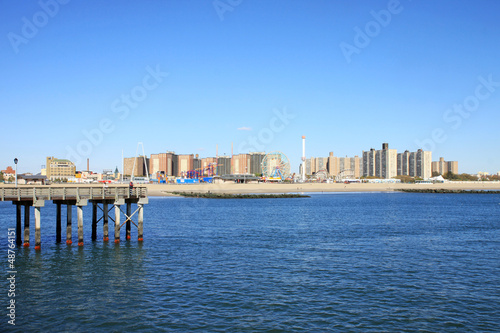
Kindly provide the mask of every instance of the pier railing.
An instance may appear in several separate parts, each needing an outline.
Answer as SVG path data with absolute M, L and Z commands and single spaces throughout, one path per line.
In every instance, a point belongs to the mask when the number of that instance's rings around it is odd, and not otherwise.
M 143 198 L 147 197 L 147 187 L 135 187 L 131 189 L 127 186 L 117 187 L 26 187 L 22 186 L 17 188 L 1 188 L 0 193 L 0 201 L 16 201 L 59 200 L 76 200 L 78 201 L 82 199 L 95 200 L 99 200 L 125 198 Z

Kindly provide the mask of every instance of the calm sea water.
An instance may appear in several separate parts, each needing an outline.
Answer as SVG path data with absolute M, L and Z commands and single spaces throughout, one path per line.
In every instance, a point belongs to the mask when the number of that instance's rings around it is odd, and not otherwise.
M 179 198 L 151 198 L 145 209 L 145 241 L 140 245 L 136 240 L 137 230 L 132 230 L 133 240 L 116 245 L 102 242 L 102 225 L 99 225 L 99 242 L 90 242 L 90 206 L 85 208 L 85 244 L 83 248 L 76 247 L 76 229 L 73 246 L 55 244 L 55 205 L 48 202 L 42 210 L 42 252 L 21 248 L 16 252 L 16 327 L 7 326 L 8 282 L 3 282 L 1 331 L 12 330 L 22 332 L 38 331 L 99 332 L 218 331 L 235 332 L 242 331 L 295 332 L 346 331 L 369 332 L 391 331 L 474 332 L 500 331 L 500 195 L 381 193 L 345 193 L 341 194 L 315 194 L 305 199 L 218 200 Z M 1 251 L 7 276 L 7 227 L 15 227 L 15 207 L 9 203 L 0 203 Z

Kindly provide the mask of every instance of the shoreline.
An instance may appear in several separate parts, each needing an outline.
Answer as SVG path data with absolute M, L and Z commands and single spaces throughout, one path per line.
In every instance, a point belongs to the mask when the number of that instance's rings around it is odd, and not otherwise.
M 177 196 L 173 192 L 185 192 L 227 194 L 260 194 L 267 193 L 271 194 L 282 193 L 288 193 L 353 192 L 392 192 L 400 189 L 407 190 L 500 190 L 500 182 L 445 182 L 447 183 L 424 184 L 382 183 L 353 183 L 349 184 L 339 183 L 301 183 L 281 184 L 277 183 L 239 184 L 233 183 L 211 184 L 139 184 L 135 185 L 148 188 L 148 196 Z M 98 187 L 102 188 L 103 184 L 77 184 L 72 183 L 68 184 L 34 185 L 19 185 L 19 188 L 36 186 L 43 187 Z M 13 188 L 13 184 L 3 185 L 0 188 Z M 122 186 L 126 186 L 126 184 L 110 184 L 109 187 Z
M 271 194 L 298 193 L 318 193 L 367 192 L 393 192 L 400 189 L 413 190 L 436 190 L 440 189 L 449 190 L 500 190 L 500 182 L 472 182 L 468 183 L 462 182 L 452 183 L 424 184 L 378 183 L 366 183 L 362 184 L 354 183 L 349 184 L 339 183 L 306 183 L 284 184 L 261 183 L 259 184 L 238 184 L 234 183 L 212 184 L 149 184 L 145 185 L 148 189 L 148 196 L 176 196 L 170 192 L 184 192 L 228 194 L 262 194 L 267 193 Z

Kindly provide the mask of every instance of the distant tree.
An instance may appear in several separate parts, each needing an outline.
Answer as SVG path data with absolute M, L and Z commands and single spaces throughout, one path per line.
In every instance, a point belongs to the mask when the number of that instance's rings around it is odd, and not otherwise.
M 443 175 L 443 179 L 444 178 L 448 180 L 456 180 L 458 179 L 457 175 L 450 171 L 448 172 Z
M 437 171 L 433 171 L 432 173 L 432 177 L 436 177 L 440 175 L 441 174 Z
M 455 174 L 451 172 L 447 172 L 443 177 L 448 180 L 457 181 L 477 181 L 479 177 L 465 173 L 459 174 Z
M 14 176 L 9 176 L 8 181 L 12 183 L 12 182 L 16 181 L 15 180 Z
M 4 182 L 4 176 L 3 172 L 0 172 L 0 182 Z

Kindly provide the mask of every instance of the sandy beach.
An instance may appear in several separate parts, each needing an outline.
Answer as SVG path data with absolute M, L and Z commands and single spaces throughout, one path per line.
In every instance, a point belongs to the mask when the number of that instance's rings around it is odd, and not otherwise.
M 447 182 L 449 183 L 429 184 L 377 184 L 373 183 L 359 184 L 354 183 L 350 184 L 338 183 L 326 184 L 328 183 L 307 183 L 285 184 L 259 183 L 261 184 L 238 184 L 234 183 L 212 184 L 150 184 L 146 185 L 148 189 L 148 196 L 166 196 L 171 195 L 171 192 L 200 192 L 204 193 L 209 191 L 213 193 L 246 194 L 244 193 L 291 193 L 324 192 L 378 192 L 393 191 L 399 189 L 428 189 L 479 190 L 500 190 L 500 182 Z

